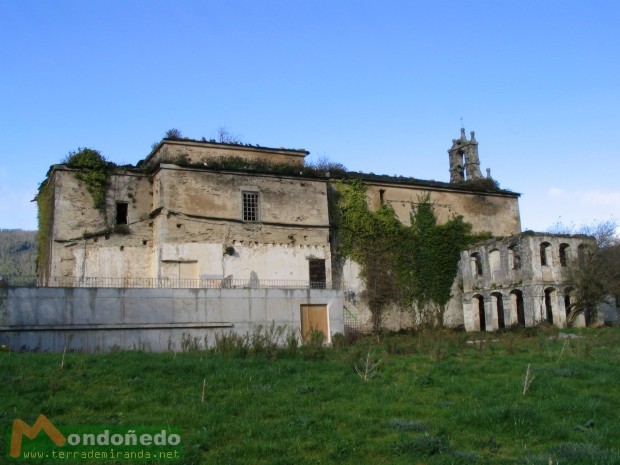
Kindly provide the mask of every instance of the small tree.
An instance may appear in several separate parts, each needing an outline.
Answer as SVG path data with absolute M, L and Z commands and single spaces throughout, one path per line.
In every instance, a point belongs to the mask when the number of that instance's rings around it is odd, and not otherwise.
M 218 142 L 222 143 L 235 144 L 241 144 L 242 142 L 239 136 L 230 133 L 228 129 L 224 126 L 220 126 L 217 130 L 217 138 Z
M 620 295 L 620 239 L 616 232 L 617 225 L 615 221 L 607 221 L 592 225 L 585 225 L 579 228 L 567 227 L 561 224 L 554 225 L 549 232 L 560 234 L 580 234 L 590 236 L 592 241 L 583 245 L 580 249 L 578 255 L 569 264 L 567 272 L 566 285 L 574 289 L 567 319 L 569 325 L 573 324 L 578 315 L 588 312 L 591 320 L 596 319 L 598 306 L 608 301 L 613 295 Z
M 174 128 L 167 130 L 165 134 L 165 138 L 172 139 L 180 139 L 182 138 L 182 134 L 181 131 L 175 128 Z

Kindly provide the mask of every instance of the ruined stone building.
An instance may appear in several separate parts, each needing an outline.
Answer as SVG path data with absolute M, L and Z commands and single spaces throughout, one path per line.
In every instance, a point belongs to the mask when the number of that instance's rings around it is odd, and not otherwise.
M 586 236 L 554 235 L 527 231 L 523 233 L 500 239 L 490 240 L 477 245 L 461 254 L 460 269 L 463 291 L 462 297 L 465 329 L 472 331 L 501 329 L 513 325 L 531 326 L 543 322 L 561 327 L 565 325 L 575 291 L 565 283 L 569 266 L 583 254 L 583 247 L 591 243 L 593 238 Z M 577 325 L 583 325 L 590 322 L 588 313 L 578 316 Z
M 507 238 L 464 252 L 460 267 L 462 286 L 456 283 L 445 322 L 452 326 L 464 325 L 470 330 L 499 328 L 517 322 L 529 324 L 545 319 L 556 324 L 563 324 L 562 304 L 571 292 L 561 286 L 562 254 L 577 253 L 580 239 L 521 234 L 518 194 L 507 190 L 475 188 L 475 181 L 485 181 L 479 168 L 478 145 L 473 132 L 468 140 L 463 129 L 449 150 L 450 183 L 400 177 L 367 175 L 359 173 L 323 173 L 322 177 L 309 174 L 303 166 L 307 151 L 183 139 L 163 139 L 140 165 L 117 168 L 110 176 L 102 208 L 94 208 L 91 194 L 73 166 L 52 165 L 47 181 L 51 194 L 46 253 L 39 265 L 39 283 L 44 286 L 155 287 L 201 288 L 220 287 L 341 288 L 346 295 L 363 296 L 364 285 L 357 265 L 349 260 L 339 267 L 333 266 L 333 246 L 330 234 L 329 185 L 336 176 L 355 176 L 367 185 L 367 203 L 372 210 L 387 202 L 402 222 L 409 223 L 411 211 L 422 196 L 430 196 L 439 223 L 461 214 L 476 232 L 488 231 L 495 237 Z M 363 299 L 354 298 L 345 307 L 358 321 L 369 318 Z M 408 324 L 406 318 L 396 315 L 385 324 L 394 328 Z M 260 170 L 261 163 L 288 167 L 281 170 Z M 545 264 L 540 260 L 541 243 L 548 249 Z M 245 163 L 259 168 L 248 170 Z M 236 163 L 221 164 L 226 159 Z

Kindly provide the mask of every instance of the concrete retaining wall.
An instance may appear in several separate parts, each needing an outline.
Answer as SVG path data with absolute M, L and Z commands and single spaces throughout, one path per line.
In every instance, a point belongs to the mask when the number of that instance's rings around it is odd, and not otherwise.
M 154 351 L 181 350 L 190 341 L 205 346 L 215 344 L 215 334 L 233 332 L 243 335 L 260 325 L 268 328 L 272 323 L 299 332 L 301 323 L 300 305 L 311 304 L 327 305 L 329 320 L 328 343 L 334 334 L 344 332 L 343 298 L 342 291 L 318 289 L 143 289 L 111 288 L 0 288 L 0 345 L 7 345 L 13 350 L 33 350 L 48 351 L 79 350 L 94 352 L 121 349 L 136 349 Z

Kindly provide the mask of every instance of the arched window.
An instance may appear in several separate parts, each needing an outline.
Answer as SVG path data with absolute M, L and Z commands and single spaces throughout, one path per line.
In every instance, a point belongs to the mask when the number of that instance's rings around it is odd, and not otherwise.
M 501 262 L 500 251 L 496 249 L 494 249 L 489 252 L 489 260 L 491 272 L 491 273 L 495 278 L 495 275 L 501 272 Z
M 579 266 L 584 266 L 585 262 L 586 254 L 586 245 L 581 243 L 578 247 L 577 251 Z
M 566 267 L 568 263 L 569 254 L 569 250 L 570 248 L 569 244 L 563 243 L 561 243 L 559 248 L 559 252 L 560 264 L 562 267 Z
M 521 264 L 520 251 L 519 246 L 515 244 L 508 247 L 508 253 L 509 269 L 513 269 L 516 270 L 521 268 Z
M 475 276 L 481 276 L 483 273 L 482 262 L 480 253 L 476 252 L 475 252 L 470 255 L 472 274 Z
M 550 245 L 548 242 L 544 242 L 540 244 L 540 255 L 541 265 L 544 266 L 549 266 L 551 262 L 550 251 Z

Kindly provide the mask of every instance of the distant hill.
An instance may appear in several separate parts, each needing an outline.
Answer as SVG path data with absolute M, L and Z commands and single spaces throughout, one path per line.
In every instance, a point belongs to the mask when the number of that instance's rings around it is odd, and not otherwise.
M 0 276 L 15 277 L 36 276 L 36 260 L 37 252 L 36 239 L 37 231 L 29 231 L 5 229 L 0 229 Z

